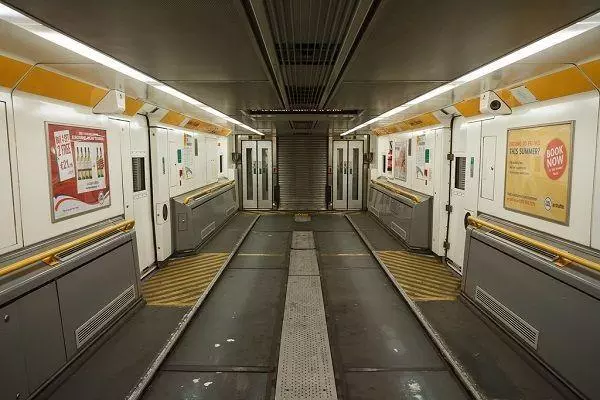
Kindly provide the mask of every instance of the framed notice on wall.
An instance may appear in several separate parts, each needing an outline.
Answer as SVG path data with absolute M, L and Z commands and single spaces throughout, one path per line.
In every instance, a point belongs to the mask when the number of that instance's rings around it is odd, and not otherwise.
M 506 167 L 504 201 L 504 208 L 562 224 L 568 226 L 569 218 L 572 159 L 572 146 L 574 122 L 570 121 L 562 123 L 512 129 L 508 130 L 507 139 Z
M 52 221 L 57 222 L 84 213 L 110 206 L 110 192 L 108 159 L 107 136 L 106 130 L 84 127 L 50 123 L 46 123 L 49 172 L 52 213 Z
M 407 176 L 407 141 L 400 141 L 398 142 L 394 142 L 394 178 L 406 182 Z

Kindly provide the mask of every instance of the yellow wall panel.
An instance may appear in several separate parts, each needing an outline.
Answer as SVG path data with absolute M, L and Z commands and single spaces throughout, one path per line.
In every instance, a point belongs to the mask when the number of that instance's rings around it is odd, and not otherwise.
M 521 104 L 514 96 L 510 91 L 509 89 L 505 88 L 506 89 L 495 90 L 496 94 L 510 107 L 512 108 L 520 106 Z
M 131 116 L 135 115 L 141 108 L 144 104 L 144 101 L 127 96 L 126 95 L 125 108 L 124 115 Z
M 461 102 L 454 104 L 454 106 L 462 115 L 466 117 L 470 117 L 475 116 L 480 114 L 479 105 L 480 105 L 480 101 L 479 97 L 470 99 L 461 101 Z
M 525 85 L 538 100 L 542 101 L 570 95 L 587 91 L 594 90 L 594 87 L 585 75 L 576 67 L 570 67 L 570 68 L 536 78 L 525 83 Z
M 404 131 L 412 130 L 425 127 L 439 124 L 440 122 L 436 116 L 432 113 L 427 113 L 385 126 L 376 128 L 372 130 L 373 134 L 378 136 L 391 134 Z
M 63 101 L 90 107 L 94 106 L 105 96 L 108 91 L 107 89 L 97 87 L 57 73 L 37 67 L 35 67 L 21 82 L 16 89 L 26 92 Z
M 23 62 L 7 57 L 0 55 L 0 86 L 8 87 L 9 88 L 13 88 L 17 83 L 25 74 L 31 67 L 31 64 Z
M 597 88 L 600 88 L 600 59 L 592 61 L 580 65 L 580 67 L 587 76 L 595 84 Z
M 169 111 L 161 120 L 160 122 L 166 124 L 178 126 L 183 122 L 186 117 L 182 114 L 178 113 L 174 111 Z

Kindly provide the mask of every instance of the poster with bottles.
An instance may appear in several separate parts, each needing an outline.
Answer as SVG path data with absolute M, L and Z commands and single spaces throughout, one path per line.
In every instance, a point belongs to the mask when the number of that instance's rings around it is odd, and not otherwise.
M 406 182 L 407 178 L 407 141 L 399 141 L 394 143 L 394 179 L 397 179 Z
M 106 130 L 86 127 L 46 123 L 49 172 L 52 208 L 52 221 L 55 222 L 84 213 L 110 206 L 110 188 L 109 182 L 107 136 Z

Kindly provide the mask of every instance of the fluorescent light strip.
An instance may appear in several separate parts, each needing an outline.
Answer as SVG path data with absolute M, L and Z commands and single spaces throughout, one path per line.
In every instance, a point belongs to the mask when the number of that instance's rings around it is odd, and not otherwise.
M 404 104 L 392 109 L 341 134 L 343 136 L 364 128 L 380 120 L 388 118 L 413 106 L 437 96 L 448 92 L 464 84 L 480 78 L 549 48 L 600 26 L 600 12 L 583 20 L 530 44 L 503 57 L 481 67 L 435 89 L 432 90 Z
M 212 108 L 193 98 L 131 67 L 74 39 L 41 24 L 35 21 L 23 14 L 1 3 L 0 4 L 0 19 L 10 23 L 51 42 L 114 70 L 146 84 L 186 102 L 226 121 L 234 124 L 259 135 L 264 135 L 263 133 L 241 122 L 236 120 L 217 110 Z

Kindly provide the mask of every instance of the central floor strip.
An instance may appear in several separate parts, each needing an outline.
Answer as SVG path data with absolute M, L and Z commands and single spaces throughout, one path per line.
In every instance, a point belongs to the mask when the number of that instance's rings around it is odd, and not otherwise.
M 275 400 L 297 400 L 301 399 L 330 400 L 337 399 L 336 388 L 326 322 L 324 305 L 313 233 L 295 231 L 293 234 L 291 254 L 280 349 Z

